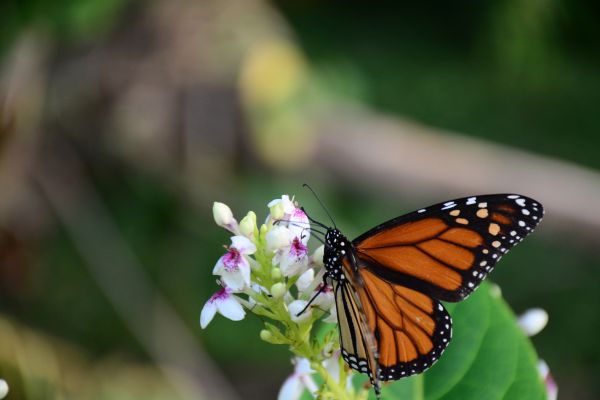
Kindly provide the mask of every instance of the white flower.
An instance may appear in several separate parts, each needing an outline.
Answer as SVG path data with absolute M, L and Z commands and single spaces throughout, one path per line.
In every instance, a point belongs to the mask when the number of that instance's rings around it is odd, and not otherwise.
M 323 319 L 323 322 L 330 323 L 338 323 L 337 314 L 337 309 L 334 304 L 330 309 L 330 311 L 329 309 L 330 315 Z
M 243 236 L 233 236 L 231 239 L 232 245 L 228 248 L 228 252 L 218 260 L 213 270 L 213 275 L 220 275 L 224 283 L 233 290 L 241 290 L 245 287 L 250 286 L 250 265 L 245 256 L 256 252 L 256 246 L 247 238 Z
M 307 270 L 301 275 L 300 276 L 296 282 L 297 289 L 301 292 L 306 292 L 311 286 L 314 280 L 315 275 L 314 270 L 315 269 L 310 268 Z
M 339 381 L 340 377 L 340 361 L 341 351 L 337 350 L 330 356 L 332 357 L 327 358 L 323 361 L 323 365 L 328 372 L 330 376 L 334 377 L 334 380 Z M 348 391 L 352 390 L 352 380 L 353 374 L 348 374 L 346 382 L 346 388 Z
M 322 292 L 317 296 L 313 302 L 313 305 L 317 306 L 325 310 L 329 309 L 333 306 L 334 298 L 333 288 L 331 286 L 322 283 L 314 290 Z
M 217 225 L 222 227 L 230 231 L 235 234 L 239 233 L 238 232 L 238 224 L 233 215 L 231 210 L 228 206 L 223 203 L 217 202 L 213 202 L 213 216 L 215 221 Z
M 323 267 L 324 246 L 325 245 L 321 245 L 314 251 L 310 258 L 309 263 L 312 265 L 319 267 Z
M 282 275 L 288 277 L 300 274 L 305 270 L 308 265 L 308 247 L 297 237 L 295 237 L 287 248 L 281 249 L 278 259 Z
M 312 309 L 310 308 L 305 309 L 309 301 L 301 300 L 293 300 L 288 306 L 288 310 L 290 314 L 292 321 L 297 323 L 302 322 L 307 320 L 311 317 L 312 313 Z M 302 311 L 302 314 L 298 314 Z
M 9 387 L 7 383 L 4 379 L 0 379 L 0 399 L 3 399 L 7 395 L 9 391 Z
M 264 287 L 256 283 L 252 283 L 249 289 L 246 290 L 246 294 L 248 290 L 254 291 L 255 293 L 262 294 L 269 294 L 268 290 Z M 249 296 L 248 299 L 249 304 L 252 306 L 256 305 L 257 303 L 254 299 L 253 297 Z
M 539 333 L 547 325 L 549 317 L 547 312 L 540 308 L 534 308 L 528 310 L 521 315 L 518 319 L 518 323 L 524 333 L 528 336 L 533 336 Z
M 537 365 L 539 373 L 543 380 L 546 387 L 547 395 L 547 400 L 557 400 L 558 388 L 556 382 L 555 382 L 547 364 L 544 360 L 540 360 Z
M 289 221 L 288 226 L 290 230 L 293 237 L 299 237 L 303 244 L 307 244 L 310 237 L 310 225 L 308 217 L 302 209 L 294 207 L 293 212 L 289 215 L 288 220 Z
M 229 319 L 235 321 L 241 320 L 245 317 L 245 313 L 242 307 L 238 302 L 237 298 L 231 294 L 233 293 L 232 288 L 224 287 L 211 296 L 202 309 L 200 317 L 200 324 L 203 329 L 211 322 L 217 312 Z
M 299 400 L 305 388 L 309 391 L 314 398 L 318 390 L 318 388 L 311 375 L 315 372 L 310 368 L 310 362 L 305 358 L 295 358 L 295 367 L 294 371 L 286 380 L 280 390 L 278 396 L 277 400 Z
M 288 195 L 283 195 L 280 199 L 276 199 L 271 201 L 267 205 L 270 209 L 271 217 L 275 220 L 280 220 L 290 216 L 294 211 L 296 207 L 295 207 L 294 203 L 290 200 Z
M 277 225 L 270 229 L 267 233 L 265 238 L 266 242 L 267 249 L 271 251 L 276 251 L 280 250 L 289 246 L 291 242 L 291 237 L 289 229 L 286 227 L 281 225 Z

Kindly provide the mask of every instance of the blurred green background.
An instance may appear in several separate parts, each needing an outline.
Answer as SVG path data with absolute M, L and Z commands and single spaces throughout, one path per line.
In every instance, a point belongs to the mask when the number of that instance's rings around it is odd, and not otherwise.
M 588 0 L 464 1 L 450 3 L 380 2 L 369 7 L 358 1 L 206 1 L 7 0 L 0 7 L 0 297 L 0 376 L 11 385 L 10 399 L 73 398 L 108 399 L 151 398 L 273 398 L 292 367 L 285 349 L 266 344 L 257 337 L 262 322 L 253 317 L 236 324 L 219 317 L 203 332 L 198 323 L 200 308 L 217 287 L 211 271 L 229 237 L 212 222 L 212 201 L 226 202 L 240 219 L 250 209 L 266 217 L 266 203 L 284 193 L 292 194 L 319 218 L 324 214 L 301 184 L 307 182 L 317 190 L 343 230 L 351 237 L 386 219 L 449 198 L 484 192 L 520 191 L 541 201 L 547 208 L 545 221 L 534 235 L 505 258 L 492 276 L 517 314 L 538 305 L 549 311 L 550 325 L 533 340 L 541 358 L 548 361 L 562 398 L 599 399 L 600 349 L 596 344 L 600 328 L 599 209 L 596 194 L 600 194 L 600 45 L 599 4 Z M 402 169 L 386 169 L 383 157 L 366 151 L 400 141 L 423 151 L 411 154 L 424 163 L 412 166 L 405 156 L 395 160 Z M 353 125 L 374 128 L 360 132 L 344 132 Z M 485 165 L 474 163 L 481 148 L 485 151 Z M 449 162 L 452 179 L 439 183 Z M 446 149 L 448 141 L 461 144 Z

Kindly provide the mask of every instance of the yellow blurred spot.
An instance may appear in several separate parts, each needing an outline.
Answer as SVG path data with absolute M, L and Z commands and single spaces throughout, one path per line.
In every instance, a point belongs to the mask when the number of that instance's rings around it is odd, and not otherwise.
M 242 101 L 250 127 L 251 140 L 257 155 L 266 163 L 277 168 L 294 169 L 307 163 L 314 149 L 313 122 L 310 107 L 311 96 L 314 84 L 311 82 L 309 69 L 300 51 L 293 42 L 278 38 L 263 41 L 250 49 L 242 63 L 239 82 Z
M 247 106 L 251 107 L 268 105 L 272 106 L 287 100 L 301 85 L 306 73 L 305 63 L 301 55 L 293 43 L 280 40 L 268 40 L 251 49 L 243 63 L 241 71 L 240 83 L 243 99 Z

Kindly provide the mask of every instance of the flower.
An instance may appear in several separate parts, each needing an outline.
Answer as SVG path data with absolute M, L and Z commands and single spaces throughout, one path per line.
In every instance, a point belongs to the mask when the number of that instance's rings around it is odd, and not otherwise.
M 269 250 L 275 252 L 290 246 L 291 241 L 290 239 L 291 237 L 289 229 L 287 227 L 280 225 L 276 225 L 268 231 L 265 238 L 268 251 Z M 279 259 L 273 261 L 273 265 L 274 264 L 278 263 Z
M 336 380 L 340 380 L 340 362 L 341 350 L 336 350 L 331 356 L 323 361 L 323 365 L 326 369 L 330 376 L 331 376 Z M 352 376 L 353 375 L 349 374 L 346 379 L 346 390 L 350 391 L 352 387 Z
M 235 236 L 231 238 L 232 244 L 228 249 L 227 253 L 218 260 L 213 270 L 213 275 L 220 275 L 227 286 L 234 290 L 241 290 L 245 287 L 250 286 L 251 282 L 251 277 L 250 265 L 245 256 L 256 252 L 256 246 L 247 238 L 243 236 Z
M 310 268 L 300 275 L 300 276 L 296 282 L 297 289 L 301 292 L 306 292 L 311 286 L 314 280 L 315 275 L 314 270 L 315 269 Z
M 238 232 L 238 224 L 233 215 L 231 210 L 228 206 L 223 203 L 217 202 L 213 202 L 213 216 L 215 221 L 217 225 L 222 227 L 230 231 L 235 234 L 239 233 Z
M 310 366 L 309 359 L 296 357 L 294 360 L 295 366 L 294 372 L 286 379 L 279 392 L 278 396 L 278 400 L 296 400 L 300 398 L 305 388 L 309 390 L 313 397 L 316 395 L 318 388 L 311 375 L 315 372 Z
M 304 244 L 307 244 L 310 234 L 310 225 L 309 220 L 305 212 L 300 208 L 294 207 L 293 211 L 290 215 L 288 219 L 288 226 L 293 236 L 301 239 Z
M 278 260 L 283 277 L 284 276 L 288 277 L 302 273 L 308 265 L 308 247 L 303 243 L 299 237 L 294 237 L 289 246 L 281 250 Z
M 211 296 L 202 309 L 200 317 L 200 324 L 203 329 L 211 322 L 217 312 L 229 319 L 235 321 L 241 320 L 245 317 L 245 313 L 242 307 L 239 303 L 236 297 L 232 295 L 233 291 L 230 287 L 224 287 Z
M 309 256 L 310 221 L 307 215 L 290 196 L 285 195 L 268 203 L 269 214 L 264 223 L 257 227 L 257 215 L 251 211 L 238 223 L 226 204 L 214 202 L 213 213 L 216 223 L 232 232 L 231 243 L 213 267 L 213 274 L 218 275 L 221 288 L 208 299 L 200 314 L 200 325 L 204 330 L 217 313 L 235 321 L 245 318 L 247 312 L 259 315 L 264 324 L 259 335 L 262 340 L 269 343 L 289 346 L 295 357 L 292 361 L 295 366 L 294 371 L 285 381 L 277 397 L 281 400 L 298 400 L 307 389 L 312 397 L 322 394 L 329 398 L 345 391 L 353 373 L 344 370 L 340 372 L 341 358 L 333 349 L 338 347 L 334 330 L 329 331 L 322 339 L 312 340 L 310 333 L 314 324 L 319 319 L 326 322 L 335 322 L 337 318 L 332 289 L 324 283 L 323 246 L 319 247 Z M 324 387 L 320 390 L 313 378 L 314 373 L 318 375 Z M 315 312 L 315 307 L 329 313 L 326 319 L 323 312 Z M 364 391 L 356 394 L 361 398 L 366 398 Z
M 329 311 L 330 313 L 330 315 L 323 319 L 323 322 L 330 323 L 338 323 L 337 314 L 337 308 L 334 306 L 332 306 Z
M 312 315 L 312 309 L 310 308 L 305 309 L 309 302 L 305 300 L 293 300 L 288 306 L 288 310 L 292 321 L 298 323 L 303 322 L 309 319 Z
M 539 373 L 543 380 L 545 384 L 547 393 L 547 400 L 557 400 L 558 388 L 556 382 L 555 382 L 547 364 L 544 360 L 540 360 L 537 365 Z
M 521 315 L 518 319 L 518 323 L 524 333 L 528 336 L 533 336 L 539 333 L 547 325 L 549 317 L 547 312 L 540 308 L 534 308 L 528 310 Z
M 270 210 L 271 217 L 275 220 L 281 220 L 292 215 L 294 212 L 296 207 L 288 195 L 283 195 L 280 199 L 273 200 L 267 204 Z
M 324 245 L 321 245 L 314 251 L 310 258 L 309 263 L 313 266 L 322 268 L 323 266 L 324 249 Z
M 320 283 L 315 290 L 317 291 L 321 291 L 319 295 L 315 299 L 312 304 L 321 308 L 326 309 L 331 308 L 334 302 L 334 295 L 332 287 L 323 283 Z
M 0 379 L 0 399 L 3 399 L 7 395 L 9 391 L 9 387 L 7 383 L 4 379 Z

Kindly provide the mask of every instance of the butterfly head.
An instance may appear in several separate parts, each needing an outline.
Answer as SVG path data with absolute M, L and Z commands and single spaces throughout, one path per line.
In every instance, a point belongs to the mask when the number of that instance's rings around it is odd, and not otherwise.
M 342 264 L 342 259 L 352 252 L 351 245 L 347 238 L 337 229 L 329 228 L 325 237 L 325 247 L 323 260 L 326 271 L 326 277 L 336 280 L 344 279 Z

